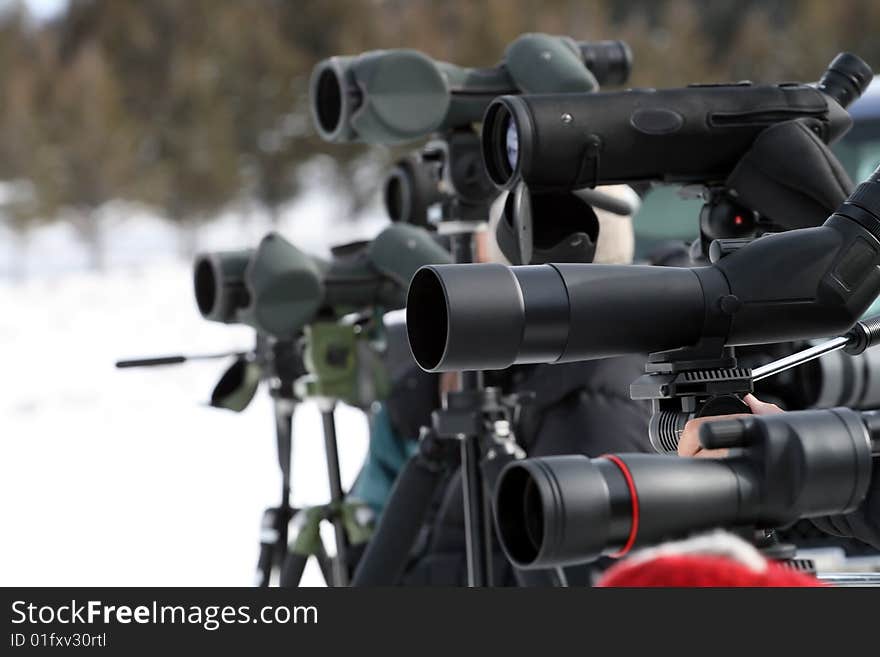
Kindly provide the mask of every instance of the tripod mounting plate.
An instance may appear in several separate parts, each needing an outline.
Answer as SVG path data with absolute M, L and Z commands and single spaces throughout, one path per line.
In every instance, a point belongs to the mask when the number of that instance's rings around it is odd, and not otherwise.
M 648 373 L 636 380 L 630 387 L 631 398 L 635 400 L 656 399 L 669 399 L 679 397 L 699 397 L 706 398 L 721 395 L 751 393 L 753 389 L 751 369 L 737 367 L 722 369 L 697 369 L 678 372 Z

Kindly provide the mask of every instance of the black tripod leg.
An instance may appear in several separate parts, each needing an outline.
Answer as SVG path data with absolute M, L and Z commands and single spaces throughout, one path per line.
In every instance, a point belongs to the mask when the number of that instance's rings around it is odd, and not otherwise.
M 292 427 L 295 402 L 289 399 L 275 397 L 273 401 L 275 414 L 277 443 L 277 451 L 281 476 L 281 500 L 278 511 L 277 540 L 273 551 L 272 570 L 279 572 L 279 579 L 288 553 L 288 529 L 293 513 L 290 505 L 291 483 Z
M 472 587 L 492 586 L 490 544 L 487 538 L 491 529 L 488 523 L 485 491 L 480 469 L 481 449 L 478 436 L 466 436 L 461 443 L 462 476 L 468 573 L 468 585 Z
M 341 508 L 344 498 L 342 486 L 338 455 L 334 411 L 334 405 L 321 409 L 323 423 L 326 457 L 331 497 L 330 506 L 333 510 L 331 519 L 333 524 L 336 542 L 336 552 L 333 562 L 333 582 L 335 586 L 346 587 L 349 583 L 347 538 Z
M 304 555 L 290 552 L 288 552 L 284 561 L 281 571 L 279 582 L 279 586 L 283 588 L 293 588 L 298 587 L 301 581 L 304 570 L 308 560 L 308 555 Z
M 487 503 L 480 465 L 482 454 L 479 436 L 465 436 L 462 441 L 461 454 L 468 578 L 468 585 L 472 587 L 492 586 L 492 569 L 491 558 L 492 530 L 487 509 Z M 453 257 L 456 263 L 475 262 L 475 244 L 472 232 L 463 232 L 451 235 L 451 246 Z M 461 391 L 477 391 L 484 389 L 483 372 L 475 371 L 461 372 Z
M 325 582 L 327 586 L 337 586 L 334 582 L 334 564 L 328 555 L 322 543 L 315 556 Z
M 274 544 L 261 543 L 258 560 L 255 584 L 258 587 L 264 588 L 268 587 L 271 579 L 272 564 L 275 548 Z
M 433 432 L 424 429 L 420 439 L 419 452 L 410 457 L 395 481 L 380 519 L 355 572 L 352 582 L 353 587 L 392 586 L 397 584 L 422 528 L 438 489 L 445 480 L 450 464 L 455 455 L 445 448 Z
M 265 509 L 261 523 L 260 550 L 258 561 L 255 586 L 266 588 L 270 585 L 273 569 L 276 562 L 276 553 L 278 544 L 279 522 L 278 508 L 272 508 Z

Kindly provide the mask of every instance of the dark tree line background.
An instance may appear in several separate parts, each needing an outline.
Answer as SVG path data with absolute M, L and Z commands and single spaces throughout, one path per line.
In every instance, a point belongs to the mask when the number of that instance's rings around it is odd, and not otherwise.
M 698 82 L 749 79 L 765 81 L 815 79 L 838 50 L 851 50 L 880 67 L 880 1 L 864 0 L 445 0 L 72 0 L 65 11 L 50 22 L 34 24 L 21 6 L 8 8 L 0 18 L 0 180 L 17 181 L 29 191 L 3 209 L 7 219 L 23 229 L 40 220 L 68 219 L 89 239 L 95 239 L 95 210 L 113 198 L 149 203 L 170 220 L 191 227 L 237 201 L 259 205 L 273 215 L 301 190 L 303 166 L 309 164 L 347 197 L 353 215 L 375 194 L 384 166 L 395 154 L 387 149 L 322 144 L 313 134 L 307 107 L 307 83 L 311 68 L 320 58 L 378 48 L 412 47 L 460 65 L 482 66 L 497 63 L 507 43 L 522 32 L 540 31 L 588 39 L 625 38 L 636 55 L 632 85 L 667 86 Z

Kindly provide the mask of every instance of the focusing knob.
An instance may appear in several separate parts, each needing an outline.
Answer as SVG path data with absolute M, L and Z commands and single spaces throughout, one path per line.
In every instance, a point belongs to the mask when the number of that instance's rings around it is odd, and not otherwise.
M 850 340 L 842 350 L 851 355 L 857 355 L 862 353 L 869 348 L 880 342 L 880 315 L 876 315 L 865 319 L 858 322 L 846 335 Z
M 746 246 L 752 242 L 754 238 L 731 238 L 729 239 L 716 239 L 711 242 L 708 255 L 710 263 L 714 263 Z
M 741 309 L 742 303 L 740 299 L 735 295 L 731 294 L 723 295 L 719 300 L 719 308 L 721 312 L 727 315 L 733 315 Z

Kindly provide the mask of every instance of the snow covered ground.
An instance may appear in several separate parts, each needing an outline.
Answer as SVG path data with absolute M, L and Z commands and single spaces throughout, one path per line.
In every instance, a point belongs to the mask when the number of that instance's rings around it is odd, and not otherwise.
M 109 265 L 104 274 L 86 271 L 87 253 L 68 226 L 54 225 L 35 231 L 24 250 L 9 231 L 0 234 L 0 585 L 249 585 L 253 582 L 262 509 L 278 502 L 280 491 L 270 399 L 263 391 L 242 415 L 214 409 L 204 404 L 227 362 L 217 361 L 142 370 L 116 370 L 112 364 L 120 357 L 249 348 L 254 338 L 250 329 L 204 322 L 194 306 L 189 262 L 180 256 L 178 233 L 142 209 L 110 206 L 103 217 Z M 330 244 L 374 234 L 382 219 L 338 226 L 332 204 L 307 197 L 285 212 L 280 231 L 304 248 L 322 252 Z M 319 411 L 306 405 L 296 417 L 293 480 L 294 504 L 318 504 L 328 499 Z M 263 218 L 253 217 L 246 223 L 231 213 L 199 231 L 196 238 L 201 249 L 239 247 L 256 242 L 269 226 Z M 367 443 L 366 421 L 358 411 L 342 407 L 338 414 L 343 479 L 350 484 L 362 463 Z M 320 583 L 317 567 L 307 569 L 304 584 Z

